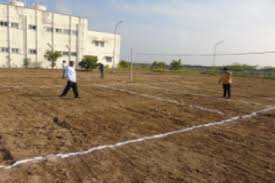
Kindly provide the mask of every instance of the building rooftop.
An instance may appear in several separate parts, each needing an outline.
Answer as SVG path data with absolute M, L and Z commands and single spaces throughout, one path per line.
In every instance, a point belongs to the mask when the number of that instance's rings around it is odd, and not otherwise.
M 89 19 L 87 17 L 83 16 L 79 16 L 66 13 L 55 12 L 47 10 L 46 12 L 53 13 L 54 14 L 58 14 L 67 16 L 71 16 L 80 18 L 85 19 Z M 43 11 L 41 10 L 33 8 L 35 7 L 31 7 L 23 6 L 25 7 L 21 7 L 27 9 L 34 10 Z M 7 6 L 7 5 L 16 7 L 18 6 L 7 3 L 0 3 L 0 5 L 4 5 Z M 41 5 L 40 3 L 39 5 Z

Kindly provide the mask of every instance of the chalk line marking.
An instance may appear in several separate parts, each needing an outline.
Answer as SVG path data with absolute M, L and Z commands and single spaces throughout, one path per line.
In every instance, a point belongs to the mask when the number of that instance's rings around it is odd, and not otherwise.
M 271 107 L 268 105 L 263 104 L 256 102 L 249 102 L 244 100 L 236 99 L 226 99 L 214 97 L 212 97 L 208 95 L 199 94 L 193 93 L 192 94 L 188 93 L 180 93 L 183 95 L 187 95 L 192 96 L 205 98 L 218 100 L 228 102 L 236 102 L 251 105 L 251 104 L 260 106 Z M 131 86 L 129 85 L 136 86 L 146 86 L 146 87 L 158 90 L 165 90 L 169 92 L 173 92 L 174 91 L 166 88 L 165 88 L 154 86 L 148 84 L 142 83 L 129 83 L 123 84 L 119 83 L 115 83 L 111 85 L 114 86 Z
M 173 104 L 184 106 L 187 106 L 193 109 L 196 109 L 209 112 L 215 113 L 220 115 L 224 115 L 224 113 L 218 110 L 214 109 L 207 108 L 199 105 L 189 105 L 185 103 L 170 99 L 166 99 L 159 97 L 154 96 L 142 93 L 140 93 L 132 91 L 121 89 L 114 87 L 106 85 L 98 84 L 94 84 L 91 86 L 94 86 L 109 89 L 116 91 L 133 95 L 140 96 L 147 98 L 148 98 L 164 102 L 174 103 Z
M 45 86 L 31 85 L 27 85 L 24 84 L 20 85 L 0 85 L 0 88 L 6 88 L 11 89 L 11 88 L 15 89 L 32 88 L 46 89 L 57 88 L 61 88 L 64 86 L 62 85 L 54 85 L 50 84 Z M 269 105 L 265 105 L 260 103 L 254 102 L 249 102 L 244 100 L 230 99 L 215 98 L 213 99 L 217 100 L 229 102 L 237 102 L 246 104 L 251 105 L 251 104 L 260 106 L 269 107 L 271 106 Z M 141 83 L 127 83 L 126 86 L 130 85 L 136 85 L 145 86 L 149 88 L 162 90 L 171 91 L 171 90 L 164 88 L 153 86 Z M 196 105 L 194 106 L 190 105 L 193 107 L 191 108 L 196 108 L 202 110 L 206 110 L 206 108 L 209 112 L 221 113 L 219 114 L 222 115 L 224 114 L 220 111 L 212 109 L 209 110 L 209 108 L 204 107 Z M 182 93 L 183 95 L 187 95 L 200 97 L 209 98 L 209 99 L 213 98 L 213 97 L 206 95 L 201 94 L 197 94 L 191 93 L 193 94 L 186 93 Z M 111 84 L 108 86 L 125 86 L 120 83 L 113 83 L 115 84 Z M 176 101 L 178 104 L 178 105 L 182 105 L 185 103 L 181 103 Z M 80 87 L 83 86 L 92 86 L 90 85 L 80 85 Z M 89 92 L 85 92 L 83 93 L 87 93 Z M 125 89 L 124 93 L 126 91 Z M 166 101 L 166 102 L 170 102 L 168 101 Z M 175 102 L 175 101 L 173 102 L 174 104 Z M 106 84 L 105 86 L 107 86 Z M 170 101 L 171 102 L 171 99 Z
M 194 126 L 193 127 L 183 128 L 178 130 L 156 135 L 148 136 L 132 140 L 120 142 L 115 144 L 107 145 L 103 145 L 95 147 L 92 148 L 85 151 L 74 152 L 70 153 L 62 154 L 57 154 L 55 155 L 53 154 L 45 156 L 41 156 L 23 160 L 16 161 L 14 164 L 8 166 L 2 165 L 0 166 L 0 170 L 10 170 L 19 166 L 20 166 L 33 163 L 38 163 L 44 161 L 62 159 L 66 159 L 74 157 L 81 156 L 93 153 L 93 152 L 100 151 L 108 149 L 114 149 L 131 144 L 134 144 L 147 141 L 153 140 L 157 140 L 165 138 L 174 135 L 189 132 L 194 130 L 206 128 L 228 124 L 236 122 L 239 120 L 244 119 L 248 119 L 256 116 L 260 114 L 275 110 L 275 106 L 272 106 L 272 107 L 257 111 L 247 115 L 242 116 L 238 116 L 228 119 L 217 122 L 213 122 L 211 123 Z

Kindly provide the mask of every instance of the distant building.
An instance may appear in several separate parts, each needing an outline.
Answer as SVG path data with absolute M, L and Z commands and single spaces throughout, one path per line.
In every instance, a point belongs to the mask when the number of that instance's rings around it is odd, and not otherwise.
M 50 68 L 50 64 L 44 57 L 45 52 L 51 49 L 62 52 L 62 57 L 57 60 L 57 68 L 61 68 L 63 59 L 67 61 L 71 60 L 76 62 L 80 62 L 84 55 L 92 55 L 98 57 L 98 61 L 111 67 L 114 59 L 115 65 L 117 65 L 120 59 L 120 35 L 115 35 L 112 33 L 107 33 L 92 31 L 88 30 L 88 19 L 86 18 L 58 13 L 48 12 L 45 6 L 37 4 L 30 8 L 25 7 L 24 3 L 20 1 L 12 1 L 8 4 L 0 4 L 0 67 L 5 68 L 18 68 L 23 67 L 24 59 L 28 58 L 30 61 L 30 66 L 33 67 Z M 116 45 L 115 58 L 113 58 L 114 41 L 116 41 Z

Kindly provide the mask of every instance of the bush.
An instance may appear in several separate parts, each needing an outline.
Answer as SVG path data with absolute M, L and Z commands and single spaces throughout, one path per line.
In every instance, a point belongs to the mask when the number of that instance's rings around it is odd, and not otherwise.
M 96 68 L 97 66 L 97 62 L 98 60 L 96 56 L 88 55 L 86 55 L 79 64 L 80 67 L 85 69 L 86 70 L 92 70 Z
M 154 71 L 161 72 L 166 70 L 166 64 L 163 62 L 156 62 L 156 61 L 152 63 L 151 68 L 150 66 L 151 71 Z
M 23 60 L 23 64 L 24 68 L 28 68 L 30 64 L 30 59 L 28 58 L 26 58 Z
M 150 70 L 151 66 L 151 64 L 147 63 L 135 63 L 134 66 L 135 70 L 141 70 L 145 71 Z
M 130 63 L 124 60 L 121 60 L 119 64 L 119 68 L 129 68 L 130 67 Z
M 247 71 L 256 70 L 257 68 L 257 66 L 255 66 L 243 64 L 234 63 L 234 64 L 227 66 L 226 66 L 229 70 L 234 71 Z
M 170 69 L 171 70 L 175 70 L 173 71 L 180 70 L 182 67 L 181 60 L 180 59 L 178 60 L 172 60 L 172 61 L 169 67 Z
M 58 58 L 62 56 L 61 52 L 57 51 L 50 50 L 52 51 L 46 51 L 46 52 L 44 56 L 50 63 L 51 61 L 51 66 L 52 70 L 56 65 L 56 62 Z

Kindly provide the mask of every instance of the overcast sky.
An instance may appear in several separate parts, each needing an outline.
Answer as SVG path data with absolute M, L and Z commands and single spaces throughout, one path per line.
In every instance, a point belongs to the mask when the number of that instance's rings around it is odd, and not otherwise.
M 222 39 L 225 42 L 218 47 L 218 52 L 236 52 L 259 51 L 275 51 L 275 0 L 76 0 L 39 0 L 47 6 L 50 10 L 82 16 L 88 17 L 90 29 L 101 31 L 113 32 L 115 23 L 120 20 L 124 21 L 119 30 L 122 36 L 122 58 L 129 60 L 130 48 L 137 52 L 151 52 L 176 54 L 181 53 L 211 53 L 213 50 L 213 45 Z M 275 54 L 271 55 L 218 57 L 217 64 L 222 65 L 236 62 L 257 65 L 275 66 Z M 188 64 L 194 64 L 209 65 L 213 62 L 211 57 L 197 58 L 199 57 L 186 57 L 182 60 Z M 135 56 L 135 61 L 146 61 L 151 62 L 155 60 L 168 60 L 173 58 L 163 57 L 161 58 L 153 56 Z M 28 6 L 37 1 L 32 0 L 28 0 Z M 0 0 L 0 2 L 7 2 L 3 0 Z

